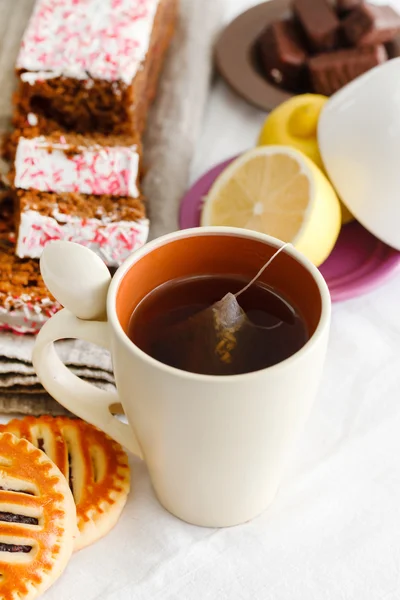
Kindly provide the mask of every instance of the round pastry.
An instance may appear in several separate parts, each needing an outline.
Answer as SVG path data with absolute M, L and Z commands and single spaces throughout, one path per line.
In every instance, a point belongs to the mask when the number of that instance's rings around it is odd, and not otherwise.
M 73 550 L 76 532 L 76 511 L 72 495 L 64 476 L 46 455 L 31 444 L 8 433 L 2 433 L 0 437 L 0 596 L 1 600 L 30 600 L 42 593 L 61 575 L 69 560 Z
M 0 425 L 0 432 L 9 431 L 18 437 L 27 439 L 35 446 L 44 451 L 58 467 L 68 481 L 76 504 L 77 522 L 79 532 L 75 541 L 75 550 L 78 550 L 94 542 L 108 533 L 117 522 L 126 502 L 130 486 L 130 474 L 127 455 L 120 445 L 98 429 L 81 420 L 64 417 L 43 416 L 38 418 L 32 417 L 11 420 L 7 425 Z

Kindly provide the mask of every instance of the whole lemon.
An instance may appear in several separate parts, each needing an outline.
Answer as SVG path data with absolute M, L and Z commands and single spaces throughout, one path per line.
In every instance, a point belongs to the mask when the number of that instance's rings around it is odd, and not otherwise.
M 295 96 L 283 103 L 271 112 L 264 124 L 258 139 L 258 145 L 285 145 L 293 147 L 299 150 L 321 168 L 324 169 L 318 146 L 317 137 L 317 130 L 318 122 L 321 111 L 328 99 L 327 97 L 321 95 L 311 94 L 302 94 L 304 95 Z
M 311 160 L 325 173 L 323 162 L 319 150 L 317 138 L 317 131 L 319 116 L 328 98 L 322 95 L 314 94 L 302 94 L 285 101 L 271 112 L 264 123 L 258 139 L 258 145 L 283 145 L 292 147 L 299 150 Z M 343 225 L 355 219 L 341 202 L 342 220 Z

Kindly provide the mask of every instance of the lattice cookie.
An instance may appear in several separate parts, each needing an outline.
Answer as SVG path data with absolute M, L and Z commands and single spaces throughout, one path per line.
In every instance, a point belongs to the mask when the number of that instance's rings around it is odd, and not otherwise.
M 74 545 L 74 538 L 77 534 L 76 521 L 76 512 L 72 494 L 64 477 L 59 470 L 45 454 L 26 441 L 17 438 L 9 433 L 0 434 L 0 600 L 30 600 L 42 593 L 59 577 L 69 561 Z
M 127 455 L 119 444 L 91 425 L 81 420 L 62 417 L 43 416 L 38 418 L 28 417 L 13 420 L 6 425 L 0 425 L 0 432 L 8 431 L 19 437 L 27 439 L 35 446 L 44 451 L 59 468 L 68 481 L 75 500 L 79 533 L 75 542 L 75 550 L 81 549 L 107 534 L 116 523 L 126 502 L 130 484 L 130 475 Z

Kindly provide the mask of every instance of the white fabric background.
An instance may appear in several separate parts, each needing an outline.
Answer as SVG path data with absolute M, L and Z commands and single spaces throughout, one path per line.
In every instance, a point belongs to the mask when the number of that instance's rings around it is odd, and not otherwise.
M 201 529 L 182 523 L 163 510 L 155 500 L 144 464 L 132 460 L 133 490 L 126 509 L 118 525 L 105 539 L 73 557 L 64 575 L 45 596 L 47 600 L 366 600 L 398 600 L 400 596 L 400 307 L 400 274 L 367 296 L 334 306 L 331 338 L 323 383 L 312 413 L 275 502 L 267 512 L 249 524 L 225 530 Z M 193 165 L 193 179 L 217 162 L 252 145 L 265 115 L 240 100 L 220 81 L 216 81 L 208 107 L 203 133 Z M 227 21 L 250 4 L 244 0 L 225 0 Z

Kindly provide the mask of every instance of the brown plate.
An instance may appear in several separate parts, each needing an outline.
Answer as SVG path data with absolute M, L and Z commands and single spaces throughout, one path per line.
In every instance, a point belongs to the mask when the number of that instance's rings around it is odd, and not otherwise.
M 255 48 L 256 42 L 263 30 L 271 23 L 291 15 L 291 0 L 271 0 L 255 6 L 240 15 L 224 29 L 217 42 L 215 50 L 215 59 L 217 67 L 221 75 L 226 81 L 239 95 L 252 104 L 259 108 L 269 111 L 295 95 L 276 86 L 267 80 L 258 63 Z M 400 36 L 387 45 L 388 55 L 391 59 L 400 55 Z M 301 90 L 297 93 L 303 93 L 308 90 Z
M 270 0 L 254 7 L 241 14 L 224 29 L 217 42 L 215 50 L 215 59 L 217 67 L 221 75 L 226 81 L 239 95 L 252 104 L 267 111 L 271 110 L 294 95 L 293 93 L 287 92 L 268 82 L 258 66 L 255 54 L 255 44 L 260 35 L 268 24 L 288 16 L 291 12 L 291 0 Z

